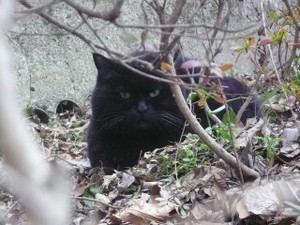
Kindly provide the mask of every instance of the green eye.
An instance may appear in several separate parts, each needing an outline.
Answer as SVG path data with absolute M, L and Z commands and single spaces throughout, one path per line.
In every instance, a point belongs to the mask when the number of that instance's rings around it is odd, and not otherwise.
M 128 92 L 120 92 L 120 94 L 121 98 L 125 99 L 129 99 L 130 97 L 130 93 Z
M 155 90 L 149 93 L 150 98 L 151 97 L 155 97 L 159 95 L 160 91 L 159 90 Z

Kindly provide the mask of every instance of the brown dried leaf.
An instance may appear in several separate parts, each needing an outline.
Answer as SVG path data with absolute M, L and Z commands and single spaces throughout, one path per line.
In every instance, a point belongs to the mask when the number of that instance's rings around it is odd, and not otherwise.
M 207 180 L 203 180 L 203 177 L 208 174 L 208 169 L 201 167 L 192 172 L 188 173 L 183 179 L 182 186 L 185 190 L 189 191 L 193 190 L 196 186 L 201 185 L 203 185 L 207 183 Z
M 197 105 L 201 108 L 203 108 L 206 103 L 206 99 L 207 98 L 203 97 L 201 98 L 197 101 Z
M 280 150 L 280 155 L 282 155 L 288 158 L 294 158 L 300 155 L 300 148 L 298 143 L 293 143 L 295 144 L 292 144 L 288 146 L 282 147 Z
M 299 202 L 295 193 L 299 192 L 300 188 L 300 177 L 295 175 L 293 177 L 284 179 L 277 181 L 266 181 L 262 184 L 258 186 L 254 187 L 253 186 L 245 189 L 242 195 L 242 199 L 238 204 L 237 211 L 240 217 L 240 218 L 250 215 L 247 213 L 258 215 L 273 216 L 276 212 L 276 214 L 280 214 L 284 208 L 285 202 L 290 202 L 294 203 L 299 204 Z
M 220 95 L 219 95 L 215 97 L 214 98 L 213 100 L 218 103 L 223 104 L 225 103 L 225 99 Z
M 141 199 L 137 199 L 139 200 L 134 200 L 132 201 L 130 206 L 123 209 L 123 210 L 119 212 L 114 216 L 124 221 L 133 223 L 134 224 L 142 225 L 147 224 L 152 221 L 164 222 L 165 221 L 169 218 L 169 213 L 175 208 L 175 204 L 168 202 L 168 204 L 161 205 L 158 201 L 153 201 L 147 202 Z
M 282 136 L 283 136 L 283 143 L 282 143 L 284 147 L 289 146 L 295 142 L 297 142 L 300 136 L 300 132 L 299 132 L 298 128 L 294 127 L 296 128 L 284 128 Z
M 203 221 L 210 222 L 210 224 L 217 223 L 221 223 L 225 221 L 224 215 L 222 211 L 218 211 L 214 212 L 211 208 L 206 205 L 199 202 L 195 202 L 194 206 L 191 210 L 191 212 L 195 219 L 198 220 Z
M 232 68 L 233 66 L 233 64 L 226 63 L 228 64 L 223 64 L 218 67 L 223 71 L 221 72 L 224 72 Z
M 223 180 L 225 179 L 217 174 L 214 174 L 214 184 L 215 188 L 217 188 L 220 192 L 224 193 L 224 190 L 228 189 L 227 188 L 226 180 Z
M 239 215 L 239 218 L 242 219 L 246 218 L 252 214 L 247 210 L 247 207 L 246 207 L 244 202 L 243 199 L 239 201 L 236 206 L 236 211 Z
M 135 177 L 132 175 L 124 172 L 124 173 L 121 174 L 121 180 L 118 185 L 118 187 L 120 190 L 124 190 L 128 188 L 135 180 Z
M 83 194 L 85 189 L 87 185 L 85 184 L 81 184 L 77 185 L 77 186 L 74 192 L 74 196 L 77 197 L 82 196 L 82 194 Z
M 97 200 L 96 205 L 96 206 L 100 211 L 105 212 L 107 209 L 109 203 L 110 205 L 110 201 L 109 197 L 103 194 L 101 194 L 97 193 L 95 196 L 95 200 Z
M 167 63 L 163 62 L 161 64 L 161 68 L 162 70 L 170 73 L 175 74 L 175 70 L 174 66 L 171 65 Z

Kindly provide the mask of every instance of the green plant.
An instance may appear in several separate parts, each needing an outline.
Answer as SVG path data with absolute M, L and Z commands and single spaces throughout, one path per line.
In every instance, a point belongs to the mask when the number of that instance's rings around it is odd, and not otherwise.
M 202 153 L 207 153 L 209 149 L 207 145 L 201 142 L 197 136 L 198 135 L 188 134 L 185 141 L 177 148 L 177 155 L 164 152 L 160 155 L 158 159 L 158 163 L 161 174 L 166 175 L 173 175 L 177 177 L 181 177 L 188 173 L 192 171 L 200 165 L 207 164 L 204 157 L 198 157 Z
M 240 77 L 239 72 L 233 69 L 233 68 L 229 70 L 228 71 L 228 76 L 238 78 Z
M 95 204 L 95 202 L 93 200 L 94 199 L 96 194 L 99 193 L 101 193 L 101 190 L 96 184 L 92 183 L 85 187 L 83 194 L 83 197 L 86 198 L 84 201 L 87 206 L 91 208 L 93 208 Z M 91 199 L 91 200 L 87 200 L 87 199 Z
M 197 148 L 193 148 L 193 147 L 194 146 L 186 144 L 188 145 L 183 145 L 179 148 L 179 152 L 177 161 L 175 162 L 177 165 L 178 174 L 185 174 L 196 168 L 199 163 L 198 154 L 198 150 Z
M 172 173 L 173 169 L 173 164 L 171 155 L 165 152 L 163 152 L 160 156 L 158 160 L 159 163 L 158 163 L 161 173 L 164 174 L 168 175 Z
M 297 98 L 299 101 L 300 97 L 300 55 L 296 55 L 294 59 L 293 71 L 292 72 L 290 76 L 290 79 L 285 82 L 284 87 L 286 91 L 289 96 L 293 96 Z
M 269 160 L 273 159 L 276 154 L 278 149 L 278 145 L 281 141 L 281 139 L 279 138 L 268 136 L 264 136 L 262 137 L 258 137 L 258 139 L 260 142 L 264 147 L 266 151 L 266 158 Z

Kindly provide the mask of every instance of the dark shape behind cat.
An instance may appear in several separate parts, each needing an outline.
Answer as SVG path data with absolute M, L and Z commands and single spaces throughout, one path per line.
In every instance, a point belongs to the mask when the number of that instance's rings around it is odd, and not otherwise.
M 88 135 L 88 154 L 92 167 L 103 165 L 105 172 L 110 173 L 115 169 L 122 169 L 136 165 L 141 152 L 150 151 L 163 146 L 179 141 L 184 125 L 184 120 L 180 113 L 167 83 L 157 81 L 147 78 L 135 73 L 114 61 L 98 54 L 93 54 L 94 61 L 98 71 L 98 75 L 97 82 L 92 97 L 92 115 Z M 225 78 L 220 81 L 227 86 L 227 91 L 232 94 L 229 98 L 236 98 L 234 94 L 245 95 L 250 94 L 246 85 L 232 78 Z M 258 116 L 258 106 L 255 99 L 249 106 L 241 121 L 245 122 L 247 118 Z M 152 63 L 160 57 L 160 53 L 146 52 L 135 53 L 141 59 Z M 207 126 L 206 116 L 204 110 L 199 108 L 196 111 L 197 115 L 201 120 L 203 125 Z M 239 101 L 229 103 L 234 110 L 238 111 L 244 101 L 240 99 Z M 217 108 L 220 104 L 210 100 L 209 104 L 211 108 Z M 178 65 L 178 73 L 183 74 Z M 140 69 L 144 72 L 149 73 L 146 69 Z
M 216 78 L 218 77 L 212 73 L 212 77 L 205 79 L 205 84 L 202 83 L 202 86 L 206 86 L 208 88 L 219 87 L 221 84 L 223 94 L 225 94 L 225 99 L 232 110 L 236 113 L 238 112 L 250 94 L 250 89 L 245 83 L 238 79 L 231 77 L 225 76 L 222 78 Z M 254 95 L 246 109 L 244 111 L 240 120 L 244 125 L 245 125 L 248 118 L 252 118 L 256 117 L 257 119 L 263 117 L 263 112 L 260 104 L 256 95 Z M 178 75 L 195 74 L 200 73 L 201 67 L 194 65 L 196 67 L 189 68 L 188 73 L 184 65 L 185 62 L 190 62 L 189 64 L 193 65 L 193 61 L 196 59 L 185 57 L 180 55 L 174 60 L 175 62 L 176 74 Z M 210 120 L 207 120 L 207 115 L 204 109 L 196 106 L 194 108 L 194 112 L 199 120 L 202 126 L 206 127 L 210 124 L 214 125 L 214 122 Z M 219 102 L 212 98 L 208 98 L 207 103 L 209 107 L 212 111 L 217 109 L 224 104 Z M 222 119 L 226 111 L 227 110 L 223 110 L 215 114 Z M 215 90 L 212 91 L 216 94 L 223 98 L 223 96 Z

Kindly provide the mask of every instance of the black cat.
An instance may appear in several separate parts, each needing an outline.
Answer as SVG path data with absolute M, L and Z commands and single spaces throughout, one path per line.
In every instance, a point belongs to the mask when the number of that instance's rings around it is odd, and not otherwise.
M 174 101 L 170 90 L 167 83 L 156 81 L 139 75 L 111 60 L 94 53 L 94 60 L 99 73 L 98 74 L 97 83 L 92 98 L 92 115 L 88 135 L 88 151 L 90 160 L 92 167 L 102 165 L 107 173 L 113 168 L 121 169 L 135 165 L 140 155 L 141 151 L 150 151 L 156 148 L 178 141 L 184 125 L 184 120 L 181 116 L 177 106 Z M 158 54 L 151 54 L 142 59 L 152 62 L 160 55 Z M 144 68 L 143 72 L 149 72 Z
M 132 166 L 136 164 L 141 153 L 179 141 L 185 122 L 184 118 L 182 117 L 174 100 L 168 84 L 144 77 L 112 60 L 98 54 L 93 54 L 94 61 L 98 71 L 98 75 L 97 82 L 92 97 L 92 116 L 90 120 L 90 125 L 88 133 L 88 153 L 92 168 L 101 165 L 108 174 L 114 169 L 122 169 Z M 246 85 L 230 77 L 219 80 L 225 86 L 224 91 L 229 98 L 234 98 L 241 95 L 245 96 L 250 93 Z M 248 107 L 241 120 L 243 123 L 248 118 L 262 115 L 257 114 L 259 106 L 255 99 Z M 134 53 L 143 61 L 153 62 L 161 58 L 159 53 L 147 52 Z M 206 126 L 207 122 L 205 113 L 203 109 L 196 108 L 196 114 L 201 120 L 202 125 Z M 244 99 L 239 99 L 228 104 L 237 112 L 243 103 Z M 213 100 L 208 100 L 208 103 L 213 110 L 221 105 Z M 183 73 L 178 64 L 179 60 L 176 61 L 178 75 Z M 146 68 L 139 68 L 142 72 L 151 73 L 158 76 Z M 136 63 L 131 65 L 135 67 Z M 220 113 L 220 116 L 225 113 Z

